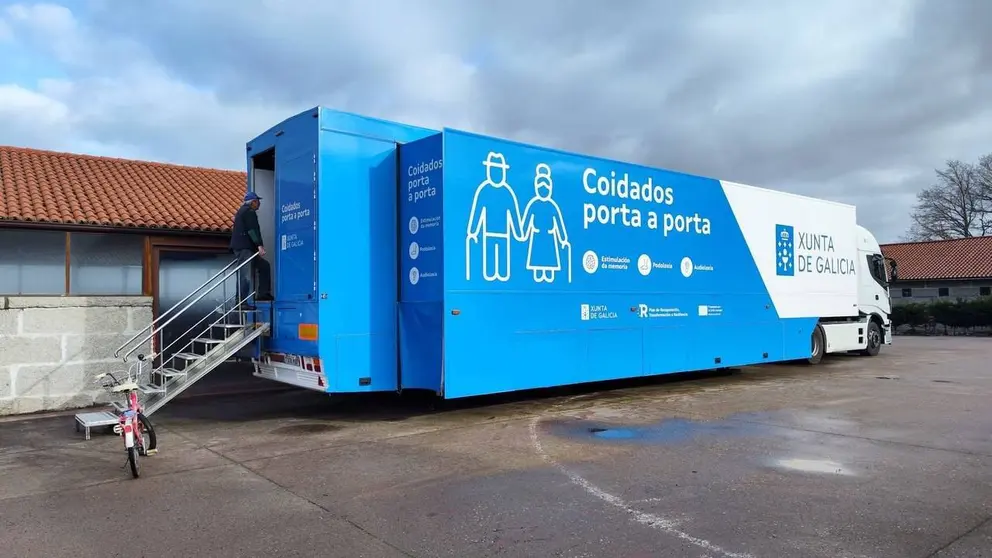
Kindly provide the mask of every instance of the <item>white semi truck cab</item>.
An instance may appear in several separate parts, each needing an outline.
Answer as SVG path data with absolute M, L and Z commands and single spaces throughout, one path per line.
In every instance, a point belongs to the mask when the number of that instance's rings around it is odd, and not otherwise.
M 890 344 L 891 336 L 889 329 L 891 310 L 891 304 L 889 286 L 890 279 L 887 272 L 885 260 L 879 244 L 873 235 L 862 226 L 857 226 L 858 244 L 859 273 L 858 294 L 859 308 L 864 315 L 877 317 L 885 327 L 885 344 Z M 893 270 L 897 269 L 893 264 Z
M 886 260 L 874 235 L 861 225 L 856 227 L 857 243 L 857 267 L 858 317 L 822 317 L 811 339 L 811 355 L 807 361 L 811 364 L 818 364 L 825 353 L 859 352 L 868 356 L 874 356 L 879 353 L 882 345 L 892 345 L 890 283 L 897 278 L 897 262 L 888 258 L 889 271 L 887 271 Z

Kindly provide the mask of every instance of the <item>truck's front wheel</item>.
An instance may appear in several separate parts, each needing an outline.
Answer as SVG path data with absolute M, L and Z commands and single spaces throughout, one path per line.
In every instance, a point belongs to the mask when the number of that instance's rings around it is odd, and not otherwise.
M 867 347 L 862 352 L 863 355 L 870 356 L 876 356 L 880 351 L 882 340 L 882 335 L 880 326 L 876 321 L 872 320 L 868 322 L 867 331 Z
M 811 354 L 807 360 L 807 364 L 814 365 L 820 363 L 825 352 L 825 334 L 821 325 L 817 324 L 814 328 L 811 337 Z

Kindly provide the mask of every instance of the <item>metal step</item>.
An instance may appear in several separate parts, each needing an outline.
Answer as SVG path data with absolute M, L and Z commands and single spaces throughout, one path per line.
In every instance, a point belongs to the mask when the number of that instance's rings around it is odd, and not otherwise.
M 256 307 L 255 309 L 251 309 L 238 306 L 229 308 L 223 307 L 214 309 L 212 313 L 222 315 L 233 315 L 239 313 L 267 312 L 271 309 L 268 306 L 264 307 Z
M 153 372 L 159 374 L 168 379 L 184 376 L 187 375 L 185 371 L 178 370 L 171 368 L 164 368 L 155 369 Z
M 109 411 L 97 411 L 93 412 L 87 412 L 76 414 L 76 429 L 78 432 L 81 427 L 85 430 L 85 439 L 88 440 L 91 438 L 91 428 L 110 426 L 117 424 L 119 420 L 117 415 Z
M 270 329 L 270 323 L 261 323 L 256 327 L 249 327 L 241 328 L 220 343 L 216 344 L 204 355 L 190 355 L 186 353 L 181 353 L 174 356 L 186 355 L 191 356 L 192 363 L 187 366 L 185 377 L 178 377 L 165 384 L 166 391 L 162 393 L 152 394 L 143 404 L 145 416 L 149 416 L 181 393 L 190 386 L 225 362 L 243 348 L 253 342 Z
M 188 361 L 195 361 L 203 359 L 206 356 L 193 353 L 177 353 L 173 354 L 174 358 L 182 359 Z
M 268 312 L 270 308 L 260 308 L 250 309 L 242 308 L 232 309 L 231 313 L 250 314 L 260 312 Z
M 208 345 L 213 344 L 219 344 L 224 342 L 224 339 L 202 338 L 196 338 L 192 340 L 194 342 L 208 344 Z
M 143 393 L 148 394 L 152 394 L 165 393 L 167 388 L 151 384 L 144 384 L 139 386 L 139 390 Z

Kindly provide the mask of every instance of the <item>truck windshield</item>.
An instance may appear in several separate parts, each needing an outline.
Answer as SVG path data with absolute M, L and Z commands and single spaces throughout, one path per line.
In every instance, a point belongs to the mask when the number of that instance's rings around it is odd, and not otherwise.
M 887 275 L 883 257 L 881 254 L 873 254 L 866 256 L 869 270 L 874 280 L 885 288 L 888 284 Z

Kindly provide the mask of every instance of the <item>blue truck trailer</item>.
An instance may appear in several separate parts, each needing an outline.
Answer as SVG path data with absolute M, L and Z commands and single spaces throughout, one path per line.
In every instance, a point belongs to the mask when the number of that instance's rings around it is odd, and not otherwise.
M 827 353 L 858 351 L 872 356 L 891 341 L 888 277 L 878 241 L 857 222 L 854 206 L 635 164 L 578 154 L 450 129 L 433 130 L 317 107 L 279 123 L 247 144 L 248 188 L 262 197 L 259 217 L 273 272 L 274 302 L 258 302 L 258 319 L 269 322 L 267 335 L 259 337 L 253 354 L 256 376 L 334 394 L 417 389 L 456 398 L 580 383 L 797 360 L 816 364 Z

